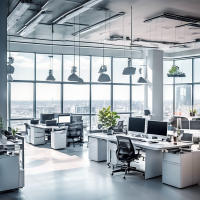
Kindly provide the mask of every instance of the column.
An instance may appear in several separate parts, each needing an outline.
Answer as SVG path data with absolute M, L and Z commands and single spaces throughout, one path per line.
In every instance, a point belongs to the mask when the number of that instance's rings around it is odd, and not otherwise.
M 163 119 L 163 51 L 159 50 L 150 50 L 148 51 L 147 64 L 147 73 L 148 81 L 147 85 L 148 103 L 148 107 L 152 114 L 152 120 L 157 120 L 162 121 Z
M 0 25 L 1 29 L 0 34 L 0 115 L 1 115 L 5 126 L 7 127 L 7 0 L 1 0 L 0 3 Z

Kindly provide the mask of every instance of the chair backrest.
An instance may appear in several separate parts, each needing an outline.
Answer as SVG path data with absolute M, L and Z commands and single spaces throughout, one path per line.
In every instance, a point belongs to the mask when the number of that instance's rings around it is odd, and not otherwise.
M 183 141 L 193 141 L 193 134 L 187 133 L 183 133 L 183 135 L 181 139 Z
M 118 121 L 117 128 L 119 129 L 123 129 L 123 122 L 125 121 Z
M 133 156 L 134 153 L 135 155 L 135 151 L 132 143 L 130 139 L 131 138 L 120 136 L 116 136 L 117 140 L 117 156 L 120 161 L 120 156 L 118 155 L 130 155 L 131 152 Z

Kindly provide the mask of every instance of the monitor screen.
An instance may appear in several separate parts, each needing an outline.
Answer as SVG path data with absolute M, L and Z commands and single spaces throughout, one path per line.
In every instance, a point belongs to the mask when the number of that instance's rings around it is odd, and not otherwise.
M 63 123 L 64 124 L 72 122 L 71 121 L 71 116 L 69 115 L 59 115 L 58 118 L 58 123 Z
M 129 123 L 128 130 L 131 131 L 145 133 L 145 118 L 141 118 L 129 117 Z
M 54 118 L 54 114 L 42 114 L 41 112 L 40 117 L 40 123 L 44 123 L 42 124 L 46 123 L 46 120 L 53 120 Z
M 181 121 L 182 129 L 189 129 L 189 121 Z
M 167 136 L 167 132 L 168 126 L 167 122 L 159 121 L 148 121 L 147 131 L 147 135 L 148 134 L 156 135 Z
M 200 130 L 200 121 L 190 121 L 190 129 Z

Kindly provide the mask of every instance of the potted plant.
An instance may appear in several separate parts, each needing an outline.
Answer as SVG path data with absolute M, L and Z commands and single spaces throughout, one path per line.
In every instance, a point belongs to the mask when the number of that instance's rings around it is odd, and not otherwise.
M 114 112 L 111 112 L 110 107 L 109 105 L 108 108 L 103 108 L 103 109 L 99 111 L 98 116 L 98 120 L 101 125 L 102 123 L 102 128 L 107 128 L 108 130 L 108 134 L 110 134 L 113 128 L 117 123 L 117 119 L 121 118 L 120 117 L 117 112 L 113 111 Z
M 2 130 L 6 129 L 5 128 L 1 115 L 0 116 L 0 138 L 2 138 L 2 132 L 1 134 Z
M 196 116 L 197 112 L 197 110 L 195 108 L 193 111 L 193 116 Z
M 18 128 L 14 129 L 16 128 L 11 128 L 11 132 L 12 132 L 14 138 L 15 138 L 17 131 L 18 133 Z
M 191 110 L 189 108 L 190 116 L 193 116 L 193 114 Z
M 191 109 L 190 111 L 189 109 L 190 115 L 191 116 L 195 116 L 197 114 L 197 110 L 195 108 L 192 113 Z

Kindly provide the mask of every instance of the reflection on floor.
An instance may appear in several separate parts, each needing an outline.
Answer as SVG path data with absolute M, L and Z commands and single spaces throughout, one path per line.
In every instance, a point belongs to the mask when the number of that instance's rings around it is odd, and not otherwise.
M 98 162 L 89 161 L 88 156 L 88 151 L 87 146 L 79 147 L 81 146 L 69 147 L 64 150 L 60 150 L 58 151 L 50 149 L 50 144 L 43 145 L 35 147 L 31 145 L 26 144 L 25 149 L 25 159 L 26 167 L 25 188 L 12 192 L 0 194 L 0 200 L 14 200 L 18 199 L 29 200 L 106 200 L 167 200 L 200 200 L 200 185 L 197 185 L 183 189 L 178 189 L 161 183 L 161 177 L 156 178 L 145 181 L 143 176 L 141 174 L 127 175 L 127 179 L 123 180 L 123 175 L 119 173 L 110 177 L 111 169 L 107 168 L 106 162 L 96 163 Z

